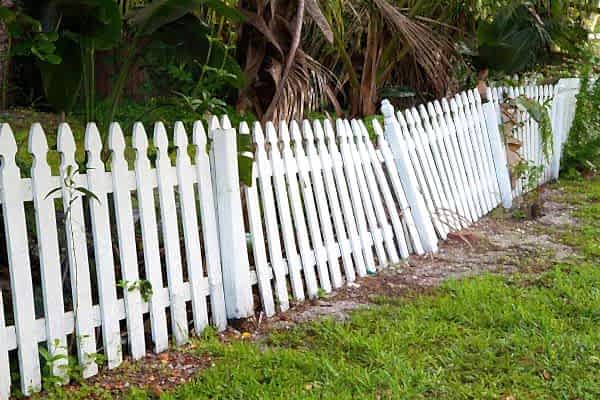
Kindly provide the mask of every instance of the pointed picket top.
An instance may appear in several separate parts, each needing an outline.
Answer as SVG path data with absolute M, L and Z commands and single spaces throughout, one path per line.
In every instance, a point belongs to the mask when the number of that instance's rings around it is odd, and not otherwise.
M 375 133 L 378 138 L 383 138 L 384 132 L 382 127 L 380 123 L 377 119 L 373 119 L 372 123 Z
M 99 167 L 102 163 L 101 158 L 102 144 L 102 140 L 96 124 L 92 122 L 89 122 L 86 127 L 84 139 L 84 147 L 88 155 L 87 166 L 91 168 Z
M 430 120 L 431 118 L 433 122 L 435 119 L 438 114 L 436 110 L 436 108 L 433 102 L 429 102 L 428 104 L 427 102 L 427 112 L 429 116 Z
M 345 135 L 346 140 L 350 141 L 352 140 L 353 132 L 352 130 L 350 121 L 348 119 L 344 119 Z
M 444 113 L 449 114 L 450 114 L 451 110 L 450 105 L 448 99 L 444 98 L 442 98 L 441 101 L 441 106 L 443 110 Z
M 232 125 L 230 120 L 229 118 L 225 113 L 221 118 L 221 128 L 224 129 L 232 129 Z
M 4 161 L 2 163 L 3 166 L 7 162 L 14 160 L 17 152 L 17 145 L 11 128 L 8 123 L 3 123 L 0 127 L 0 155 Z
M 29 132 L 28 145 L 28 152 L 34 156 L 34 164 L 38 161 L 45 160 L 49 148 L 46 136 L 41 125 L 38 123 L 34 123 L 31 127 Z
M 414 115 L 412 109 L 407 109 L 406 111 L 405 109 L 404 115 L 406 122 L 410 128 L 413 128 L 416 124 L 416 122 L 415 115 L 418 119 L 418 114 L 416 113 L 416 109 Z
M 422 120 L 424 121 L 422 122 L 430 122 L 428 121 L 430 117 L 427 111 L 427 109 L 427 107 L 433 107 L 432 106 L 431 103 L 427 103 L 427 106 L 423 105 L 425 104 L 421 104 L 418 106 L 418 110 Z
M 162 122 L 156 122 L 154 126 L 153 142 L 155 146 L 158 150 L 158 157 L 160 158 L 162 154 L 167 154 L 168 152 L 169 141 L 166 129 Z
M 278 145 L 279 141 L 277 136 L 277 132 L 274 124 L 270 121 L 266 123 L 266 138 L 272 149 L 279 149 Z
M 239 131 L 240 135 L 249 135 L 251 134 L 249 126 L 247 122 L 245 121 L 241 121 L 239 127 Z
M 452 113 L 457 114 L 459 111 L 459 104 L 463 104 L 460 101 L 460 97 L 456 97 L 458 98 L 452 98 L 450 101 L 450 108 L 452 112 Z
M 290 130 L 291 138 L 297 146 L 302 146 L 303 142 L 300 126 L 296 120 L 292 120 L 291 124 L 290 125 Z
M 132 143 L 133 147 L 136 151 L 139 158 L 141 155 L 146 156 L 148 147 L 149 146 L 148 139 L 144 126 L 141 122 L 137 122 L 133 125 L 132 138 Z
M 206 146 L 207 142 L 206 131 L 203 122 L 199 120 L 194 122 L 192 130 L 193 130 L 192 136 L 193 138 L 193 143 L 196 147 L 196 151 L 200 151 L 206 152 Z
M 208 123 L 208 137 L 212 140 L 214 136 L 214 132 L 219 129 L 221 129 L 220 123 L 217 117 L 213 115 L 209 118 Z
M 255 144 L 260 147 L 264 146 L 265 142 L 264 132 L 263 131 L 262 126 L 260 122 L 256 121 L 253 125 L 253 139 Z
M 440 118 L 443 116 L 443 109 L 441 103 L 437 100 L 436 99 L 433 103 L 433 107 L 436 115 L 437 114 Z
M 350 121 L 351 129 L 351 135 L 356 136 L 357 140 L 362 141 L 362 132 L 359 121 L 357 119 L 353 119 Z
M 460 93 L 460 97 L 462 101 L 464 107 L 467 107 L 469 103 L 469 100 L 467 95 L 464 91 Z
M 345 142 L 346 140 L 346 129 L 344 121 L 341 119 L 337 119 L 336 122 L 336 136 L 341 139 L 340 144 Z
M 315 136 L 313 132 L 313 129 L 309 120 L 305 119 L 302 123 L 302 130 L 301 132 L 304 138 L 308 141 L 309 145 L 314 143 L 315 137 Z M 316 124 L 320 121 L 314 121 L 314 124 Z
M 126 145 L 123 132 L 119 124 L 115 122 L 111 123 L 109 128 L 108 147 L 112 152 L 116 155 L 122 156 L 126 147 Z
M 466 93 L 467 100 L 469 104 L 474 105 L 475 103 L 475 98 L 472 90 L 468 90 Z
M 330 142 L 336 143 L 335 142 L 335 132 L 331 120 L 327 119 L 325 120 L 324 121 L 324 130 L 325 138 Z
M 480 104 L 482 103 L 482 99 L 480 94 L 478 90 L 477 89 L 473 89 L 472 92 L 474 98 L 475 104 Z
M 178 155 L 180 151 L 181 152 L 187 154 L 187 149 L 189 142 L 185 128 L 181 121 L 176 121 L 174 127 L 174 144 L 178 151 Z
M 324 140 L 325 135 L 323 125 L 321 121 L 319 120 L 315 120 L 312 125 L 313 129 L 311 130 L 305 130 L 305 136 L 307 140 L 311 140 L 311 136 L 314 135 L 314 140 L 315 138 L 316 142 L 320 142 Z
M 408 127 L 408 123 L 407 119 L 402 111 L 398 111 L 396 114 L 398 122 L 403 129 L 407 129 Z M 410 114 L 407 109 L 406 111 L 407 113 L 407 117 L 410 117 L 410 121 L 411 120 L 414 124 L 414 122 L 410 116 Z
M 286 122 L 284 121 L 280 121 L 279 126 L 279 137 L 284 147 L 289 147 L 290 141 L 290 135 L 288 126 Z
M 60 154 L 61 152 L 61 168 L 68 166 L 76 166 L 75 157 L 75 151 L 76 149 L 74 137 L 70 127 L 67 123 L 61 123 L 58 128 L 57 143 L 57 149 Z

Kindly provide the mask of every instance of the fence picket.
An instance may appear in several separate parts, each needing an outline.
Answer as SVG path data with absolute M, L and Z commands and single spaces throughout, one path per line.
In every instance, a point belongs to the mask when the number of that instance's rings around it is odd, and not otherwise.
M 247 209 L 249 225 L 251 236 L 255 269 L 263 310 L 268 318 L 275 314 L 275 304 L 271 285 L 271 281 L 275 276 L 273 269 L 268 266 L 267 256 L 263 231 L 257 185 L 258 185 L 258 176 L 257 169 L 254 165 L 252 169 L 252 185 L 244 187 L 247 205 Z M 239 127 L 239 135 L 250 135 L 250 131 L 246 122 L 242 122 Z M 281 295 L 288 295 L 286 293 Z
M 396 264 L 400 261 L 394 240 L 394 235 L 390 221 L 389 222 L 384 208 L 382 194 L 378 185 L 372 163 L 363 138 L 363 132 L 360 121 L 355 120 L 351 120 L 351 135 L 349 139 L 354 145 L 355 154 L 359 160 L 359 165 L 362 165 L 363 176 L 366 183 L 367 191 L 371 198 L 376 220 L 379 225 L 383 238 L 383 243 L 390 262 Z M 366 207 L 370 207 L 367 202 Z
M 314 194 L 312 188 L 312 183 L 309 174 L 309 165 L 304 150 L 299 126 L 296 121 L 292 121 L 289 129 L 294 145 L 294 154 L 292 155 L 296 162 L 297 173 L 297 177 L 302 194 L 302 201 L 298 206 L 304 205 L 309 232 L 312 245 L 312 250 L 316 263 L 320 286 L 324 290 L 328 293 L 331 292 L 332 287 L 327 262 L 327 252 L 324 245 L 318 218 Z M 284 140 L 284 149 L 290 145 L 286 145 Z
M 474 156 L 472 152 L 472 146 L 469 139 L 468 126 L 462 105 L 462 101 L 459 94 L 450 100 L 450 107 L 452 111 L 458 146 L 462 155 L 462 160 L 465 165 L 470 188 L 473 194 L 473 200 L 476 210 L 477 219 L 481 218 L 485 213 L 485 199 L 483 192 L 476 165 Z
M 356 278 L 356 273 L 354 263 L 361 263 L 365 264 L 354 220 L 347 222 L 343 216 L 347 211 L 348 197 L 347 191 L 342 192 L 338 192 L 335 179 L 334 162 L 329 152 L 329 148 L 325 142 L 325 133 L 323 125 L 318 119 L 313 124 L 313 131 L 317 146 L 319 159 L 318 161 L 322 170 L 325 188 L 326 190 L 338 244 L 342 255 L 342 264 L 344 269 L 345 279 L 349 282 L 353 282 Z M 311 135 L 309 130 L 305 130 L 305 135 L 310 142 Z M 313 169 L 316 169 L 315 164 L 318 160 L 312 159 Z M 326 126 L 332 127 L 325 121 Z M 352 261 L 351 254 L 355 262 Z
M 161 263 L 155 200 L 152 181 L 156 174 L 151 168 L 147 153 L 148 149 L 148 139 L 142 123 L 135 123 L 133 127 L 132 140 L 133 147 L 136 153 L 135 165 L 136 188 L 142 237 L 145 273 L 155 293 L 164 289 L 164 284 L 161 269 Z M 154 296 L 150 298 L 149 305 L 152 336 L 155 352 L 162 352 L 168 348 L 168 334 L 165 308 Z
M 340 147 L 343 157 L 343 145 L 347 146 L 349 167 L 354 171 L 354 177 L 358 194 L 357 201 L 363 209 L 366 220 L 367 235 L 368 240 L 365 240 L 363 246 L 367 243 L 375 247 L 375 251 L 378 259 L 378 266 L 384 267 L 388 261 L 386 253 L 383 244 L 383 237 L 382 230 L 378 225 L 374 211 L 373 201 L 369 192 L 368 186 L 358 151 L 354 142 L 354 137 L 349 120 L 343 120 L 343 127 L 341 136 L 338 128 L 338 137 L 340 137 Z
M 315 272 L 315 258 L 316 254 L 311 250 L 311 245 L 309 241 L 307 225 L 302 205 L 302 201 L 298 181 L 298 166 L 290 145 L 290 136 L 288 127 L 286 122 L 282 121 L 279 126 L 279 137 L 282 147 L 281 153 L 284 165 L 291 212 L 295 229 L 297 243 L 300 254 L 308 296 L 312 298 L 316 297 L 318 290 L 318 285 Z M 325 287 L 329 282 L 328 276 Z
M 208 314 L 205 288 L 205 280 L 204 275 L 197 213 L 193 182 L 189 177 L 195 175 L 188 152 L 188 137 L 182 122 L 176 121 L 174 128 L 174 142 L 176 149 L 176 164 L 177 182 L 185 246 L 188 277 L 191 289 L 193 322 L 196 334 L 201 334 L 208 324 Z
M 177 211 L 174 194 L 175 176 L 168 152 L 169 142 L 166 130 L 162 122 L 157 122 L 154 128 L 154 144 L 157 149 L 156 170 L 158 181 L 159 199 L 163 242 L 165 254 L 170 302 L 170 310 L 173 334 L 176 345 L 187 343 L 189 332 L 185 300 L 183 293 L 184 289 L 183 274 L 179 241 L 179 234 L 177 218 Z
M 28 148 L 33 158 L 33 163 L 31 169 L 32 191 L 35 211 L 37 241 L 39 252 L 44 308 L 47 347 L 50 355 L 56 359 L 52 366 L 52 374 L 65 382 L 68 380 L 67 369 L 68 351 L 65 332 L 64 319 L 64 304 L 61 266 L 55 205 L 53 199 L 46 197 L 53 189 L 51 181 L 51 171 L 47 161 L 48 145 L 45 134 L 40 124 L 36 123 L 30 128 Z
M 284 263 L 275 202 L 273 193 L 272 170 L 265 148 L 265 140 L 262 128 L 260 123 L 256 122 L 253 127 L 253 138 L 256 148 L 255 155 L 258 179 L 260 186 L 260 193 L 262 204 L 262 208 L 264 215 L 268 246 L 271 265 L 275 281 L 275 289 L 279 306 L 282 312 L 289 309 L 289 302 L 287 288 L 286 268 Z
M 113 194 L 116 220 L 120 263 L 123 280 L 129 285 L 135 285 L 139 278 L 133 211 L 130 192 L 128 186 L 128 179 L 129 171 L 127 162 L 124 157 L 125 141 L 122 130 L 118 124 L 114 123 L 110 126 L 109 132 L 108 145 L 113 154 L 111 163 Z M 133 359 L 140 359 L 145 353 L 145 345 L 141 295 L 139 290 L 130 290 L 126 288 L 123 292 L 126 312 L 127 328 L 129 339 L 129 347 Z
M 454 199 L 454 220 L 456 224 L 456 230 L 468 226 L 468 221 L 465 191 L 460 189 L 463 187 L 460 183 L 459 172 L 448 138 L 448 133 L 446 129 L 440 125 L 439 119 L 435 109 L 434 103 L 431 102 L 427 104 L 427 109 L 423 111 L 430 120 L 430 125 L 432 130 L 432 134 L 436 137 L 436 141 L 438 146 L 439 157 L 445 169 L 452 198 Z
M 445 98 L 438 102 L 434 102 L 434 107 L 439 118 L 441 126 L 447 131 L 447 144 L 451 158 L 455 160 L 457 166 L 458 176 L 464 197 L 468 222 L 471 223 L 477 221 L 478 217 L 474 188 L 470 182 L 469 176 L 470 172 L 463 158 L 458 139 L 457 127 L 451 113 L 450 107 L 448 102 Z
M 269 155 L 270 153 L 271 168 L 280 220 L 286 259 L 294 298 L 299 301 L 303 301 L 305 297 L 301 271 L 302 271 L 302 265 L 298 254 L 290 209 L 290 204 L 287 192 L 284 172 L 285 170 L 279 148 L 279 143 L 274 125 L 270 121 L 266 126 L 266 134 L 268 143 L 270 146 Z M 309 292 L 309 296 L 316 294 L 316 290 L 315 293 Z
M 292 130 L 293 136 L 296 143 L 296 148 L 300 158 L 304 158 L 306 167 L 301 173 L 304 181 L 310 181 L 314 187 L 314 191 L 310 186 L 309 188 L 315 197 L 319 221 L 315 221 L 316 227 L 323 233 L 323 237 L 332 285 L 334 289 L 340 288 L 343 282 L 337 253 L 341 253 L 343 263 L 349 263 L 351 268 L 352 260 L 348 246 L 345 247 L 346 251 L 336 243 L 332 223 L 332 218 L 327 201 L 326 192 L 321 169 L 322 167 L 314 142 L 314 137 L 310 123 L 307 120 L 303 121 L 302 129 L 306 142 L 306 154 L 302 147 L 302 137 L 300 131 Z M 339 214 L 339 205 L 336 198 L 331 202 L 335 202 Z M 344 229 L 341 240 L 347 241 Z
M 83 180 L 79 173 L 79 168 L 75 159 L 75 143 L 73 135 L 69 126 L 63 122 L 58 128 L 57 147 L 61 155 L 60 175 L 63 207 L 65 215 L 65 225 L 72 293 L 75 324 L 75 332 L 77 343 L 79 364 L 83 367 L 82 376 L 86 378 L 97 374 L 98 368 L 93 356 L 97 352 L 95 330 L 92 318 L 93 308 L 91 290 L 91 283 L 90 270 L 87 246 L 87 236 L 81 195 L 73 191 L 67 182 L 79 183 Z
M 406 194 L 407 200 L 414 217 L 416 226 L 425 251 L 433 253 L 438 251 L 437 240 L 431 215 L 428 211 L 425 192 L 419 192 L 418 187 L 419 182 L 411 161 L 410 150 L 414 150 L 414 145 L 409 145 L 405 140 L 405 136 L 403 135 L 401 125 L 394 115 L 394 110 L 390 103 L 384 100 L 382 103 L 381 111 L 384 116 L 386 138 L 389 143 L 401 182 Z M 382 138 L 379 143 L 382 144 Z
M 88 189 L 95 194 L 95 198 L 88 198 L 91 218 L 94 247 L 94 256 L 98 285 L 98 291 L 101 315 L 104 350 L 109 369 L 115 368 L 122 363 L 122 353 L 119 320 L 113 317 L 117 314 L 117 300 L 114 256 L 112 248 L 108 199 L 106 191 L 106 176 L 104 164 L 101 159 L 102 143 L 98 129 L 94 123 L 89 123 L 86 128 L 85 137 L 85 147 L 88 157 L 87 170 Z
M 337 179 L 340 180 L 345 179 L 348 189 L 349 196 L 352 206 L 353 213 L 356 220 L 357 230 L 359 235 L 363 253 L 367 265 L 357 265 L 359 275 L 375 271 L 375 264 L 372 248 L 374 241 L 367 225 L 367 220 L 361 197 L 355 166 L 353 161 L 346 131 L 346 127 L 342 119 L 336 120 L 336 138 L 329 137 L 330 144 L 334 140 L 339 140 L 339 149 L 341 164 L 340 173 Z M 376 249 L 378 257 L 382 257 L 383 249 L 380 241 L 376 245 Z
M 460 212 L 458 206 L 459 201 L 453 190 L 453 185 L 451 185 L 451 178 L 449 171 L 447 156 L 445 158 L 440 148 L 439 137 L 437 133 L 434 129 L 432 123 L 424 105 L 420 105 L 417 109 L 412 110 L 417 113 L 417 117 L 420 117 L 422 130 L 421 131 L 424 142 L 429 144 L 427 151 L 429 158 L 430 165 L 434 168 L 436 178 L 446 203 L 446 208 L 439 211 L 444 216 L 445 222 L 449 231 L 459 230 L 461 226 L 458 216 Z
M 379 211 L 380 215 L 379 218 L 383 221 L 387 220 L 386 213 L 386 209 L 389 214 L 391 226 L 388 224 L 385 233 L 387 235 L 386 244 L 389 248 L 388 252 L 393 263 L 399 262 L 398 253 L 395 246 L 394 237 L 396 237 L 398 250 L 402 258 L 408 258 L 409 251 L 404 230 L 400 216 L 382 166 L 382 161 L 379 157 L 371 140 L 366 126 L 362 120 L 358 120 L 357 141 L 364 158 L 364 162 L 370 169 L 374 184 L 374 190 L 381 189 L 381 195 L 379 199 L 380 205 Z
M 34 298 L 27 232 L 20 171 L 16 163 L 17 143 L 8 124 L 0 124 L 0 131 L 0 185 L 3 189 L 0 193 L 3 215 L 5 233 L 7 240 L 6 245 L 14 314 L 15 326 L 19 345 L 18 350 L 21 384 L 21 390 L 26 395 L 39 390 L 41 385 L 41 373 L 36 340 L 34 334 L 35 315 Z
M 407 231 L 404 237 L 408 236 L 407 240 L 401 240 L 402 236 L 397 227 L 394 228 L 399 241 L 405 243 L 407 248 L 406 250 L 410 250 L 409 245 L 411 243 L 412 250 L 418 255 L 423 255 L 425 251 L 423 247 L 419 233 L 413 217 L 413 211 L 409 204 L 394 162 L 393 155 L 385 138 L 383 129 L 377 120 L 373 120 L 373 127 L 377 137 L 377 141 L 385 167 L 389 177 L 392 190 L 400 209 L 400 214 L 404 227 Z M 381 169 L 381 179 L 385 179 L 385 172 Z M 403 257 L 406 258 L 403 252 L 403 246 L 401 245 L 400 250 Z M 369 149 L 370 141 L 364 139 Z M 388 209 L 395 209 L 393 205 L 388 205 Z M 396 219 L 391 210 L 392 220 Z M 380 158 L 375 154 L 378 162 Z M 371 143 L 371 148 L 375 150 Z M 388 200 L 395 201 L 392 198 Z
M 193 127 L 193 145 L 195 149 L 195 169 L 202 230 L 210 297 L 212 322 L 220 330 L 225 330 L 227 323 L 221 265 L 220 251 L 214 200 L 212 177 L 209 156 L 206 149 L 207 141 L 206 131 L 201 121 L 195 121 Z

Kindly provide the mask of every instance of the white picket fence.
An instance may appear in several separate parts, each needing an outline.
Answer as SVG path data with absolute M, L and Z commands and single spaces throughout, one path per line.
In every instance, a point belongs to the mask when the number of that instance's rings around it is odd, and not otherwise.
M 8 398 L 11 388 L 11 372 L 19 375 L 21 392 L 28 394 L 41 389 L 42 378 L 39 346 L 45 347 L 53 358 L 52 372 L 67 381 L 68 356 L 75 354 L 86 378 L 98 372 L 97 354 L 102 352 L 110 369 L 120 366 L 124 353 L 138 360 L 148 351 L 165 351 L 171 338 L 180 345 L 210 324 L 224 330 L 228 319 L 252 316 L 258 308 L 269 316 L 307 298 L 314 298 L 415 254 L 435 253 L 447 233 L 468 227 L 501 203 L 509 208 L 513 197 L 504 144 L 499 128 L 499 109 L 505 90 L 492 89 L 484 105 L 475 90 L 396 113 L 388 101 L 383 102 L 384 127 L 373 120 L 374 138 L 361 120 L 312 121 L 232 127 L 227 117 L 210 119 L 207 136 L 203 123 L 195 122 L 190 137 L 181 123 L 176 123 L 170 136 L 160 122 L 154 128 L 155 162 L 149 159 L 149 141 L 141 123 L 134 126 L 130 141 L 136 156 L 132 169 L 125 157 L 126 139 L 118 124 L 111 125 L 108 140 L 111 161 L 103 164 L 101 135 L 92 123 L 85 129 L 86 171 L 78 173 L 74 136 L 66 123 L 59 126 L 57 148 L 61 157 L 60 174 L 54 177 L 47 162 L 48 145 L 41 125 L 32 125 L 28 147 L 34 161 L 28 178 L 23 178 L 15 159 L 17 144 L 7 123 L 0 127 L 0 194 L 9 275 L 7 296 L 0 291 L 0 399 Z M 551 161 L 541 157 L 539 131 L 527 115 L 519 116 L 528 122 L 518 127 L 523 143 L 522 156 L 546 167 L 545 180 L 557 177 L 560 150 L 573 117 L 577 80 L 571 80 L 550 88 L 523 91 L 542 102 L 551 97 L 554 150 Z M 250 135 L 255 146 L 251 186 L 239 185 L 236 134 Z M 153 292 L 146 299 L 140 283 L 149 282 Z M 169 152 L 171 137 L 175 152 Z M 255 295 L 261 300 L 255 308 Z

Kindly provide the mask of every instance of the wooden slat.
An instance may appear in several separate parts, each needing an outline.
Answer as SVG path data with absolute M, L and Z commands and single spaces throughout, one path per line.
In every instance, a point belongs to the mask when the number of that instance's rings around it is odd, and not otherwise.
M 75 331 L 79 363 L 83 368 L 82 375 L 85 379 L 98 373 L 98 367 L 93 356 L 96 352 L 96 338 L 94 326 L 91 318 L 92 303 L 90 270 L 87 246 L 87 232 L 85 222 L 81 195 L 74 191 L 72 185 L 67 185 L 68 181 L 79 182 L 79 168 L 75 160 L 75 143 L 73 135 L 68 125 L 63 123 L 58 128 L 57 148 L 61 155 L 60 175 L 61 179 L 63 209 L 65 213 L 65 225 L 74 312 L 77 317 L 75 321 L 76 325 Z
M 96 197 L 88 197 L 93 237 L 95 267 L 97 276 L 98 292 L 102 323 L 102 335 L 105 355 L 107 360 L 109 370 L 121 365 L 122 359 L 121 339 L 119 323 L 114 317 L 116 313 L 117 301 L 115 269 L 110 223 L 108 197 L 101 184 L 97 184 L 106 176 L 102 173 L 105 169 L 104 164 L 101 159 L 102 143 L 98 129 L 94 123 L 89 123 L 86 128 L 85 139 L 85 147 L 87 154 L 87 173 L 89 189 Z
M 50 354 L 56 360 L 52 366 L 52 374 L 65 382 L 68 380 L 67 367 L 68 352 L 64 326 L 64 304 L 60 256 L 55 206 L 53 200 L 46 197 L 55 187 L 50 186 L 51 171 L 47 161 L 48 146 L 46 137 L 40 124 L 36 123 L 31 128 L 29 135 L 29 151 L 34 159 L 31 169 L 32 185 L 36 222 L 37 241 L 40 261 L 40 268 L 43 293 L 44 313 L 46 320 L 47 347 Z
M 300 253 L 307 290 L 309 298 L 317 297 L 318 287 L 311 248 L 311 244 L 309 240 L 307 225 L 302 205 L 303 205 L 300 193 L 298 181 L 298 167 L 294 155 L 290 146 L 290 139 L 289 130 L 286 122 L 282 121 L 279 126 L 279 138 L 282 144 L 282 156 L 285 169 L 285 174 L 287 185 L 289 202 L 295 230 L 298 247 Z M 326 284 L 329 284 L 328 276 Z
M 184 237 L 188 277 L 192 291 L 192 309 L 195 334 L 201 334 L 208 324 L 208 317 L 207 302 L 201 287 L 204 275 L 199 230 L 195 193 L 193 183 L 187 178 L 195 173 L 192 167 L 188 151 L 188 136 L 182 123 L 178 120 L 174 127 L 174 143 L 177 151 L 176 158 L 177 182 L 182 225 Z
M 18 352 L 21 387 L 21 391 L 26 395 L 41 388 L 41 373 L 37 345 L 32 330 L 35 320 L 34 297 L 25 214 L 20 184 L 21 174 L 15 160 L 17 145 L 11 129 L 7 124 L 1 124 L 0 129 L 0 185 L 3 189 L 1 193 L 4 228 L 6 239 L 6 246 L 16 332 L 19 342 Z
M 274 125 L 269 122 L 266 126 L 266 133 L 269 146 L 269 151 L 275 196 L 277 200 L 277 208 L 279 212 L 280 227 L 284 245 L 287 264 L 289 269 L 289 274 L 294 298 L 299 301 L 303 301 L 305 298 L 301 272 L 302 266 L 300 258 L 297 251 L 296 240 L 293 230 L 293 224 L 290 209 L 290 204 L 287 192 L 285 177 L 284 173 L 285 169 L 283 161 L 281 157 L 277 135 Z
M 364 147 L 364 150 L 360 150 L 365 163 L 369 163 L 374 179 L 376 183 L 381 191 L 382 208 L 383 214 L 378 217 L 382 219 L 386 218 L 386 208 L 391 224 L 391 229 L 386 229 L 388 237 L 385 245 L 394 246 L 394 235 L 395 237 L 399 251 L 402 258 L 408 258 L 409 252 L 400 216 L 398 212 L 398 206 L 395 202 L 392 193 L 390 185 L 387 180 L 382 164 L 375 149 L 369 137 L 368 131 L 363 121 L 358 121 L 357 141 L 359 148 Z M 400 262 L 398 258 L 390 257 L 394 263 Z M 391 254 L 393 254 L 391 250 L 387 250 Z M 385 203 L 385 210 L 383 207 L 383 203 Z
M 324 184 L 328 199 L 336 237 L 340 248 L 345 277 L 348 282 L 353 282 L 356 278 L 356 273 L 353 261 L 350 255 L 352 254 L 356 263 L 364 263 L 359 239 L 354 220 L 349 221 L 347 229 L 343 213 L 346 212 L 347 191 L 338 193 L 334 172 L 334 164 L 327 145 L 325 142 L 325 132 L 321 121 L 317 120 L 313 122 L 313 131 L 316 141 L 319 159 L 318 161 L 323 175 Z M 305 136 L 310 142 L 311 138 L 310 131 L 305 130 Z M 312 158 L 311 163 L 314 170 L 316 167 L 317 159 Z M 326 127 L 329 123 L 325 121 Z
M 303 159 L 302 164 L 306 166 L 300 172 L 302 181 L 311 183 L 307 187 L 307 197 L 310 197 L 310 191 L 315 195 L 318 212 L 318 221 L 313 222 L 322 233 L 324 242 L 331 280 L 333 288 L 340 288 L 343 282 L 338 257 L 341 248 L 337 245 L 334 234 L 332 222 L 332 216 L 327 202 L 326 191 L 321 169 L 321 163 L 314 142 L 314 137 L 310 121 L 304 120 L 302 128 L 304 137 L 306 140 L 306 154 L 302 147 L 302 138 L 297 130 L 292 130 L 293 136 L 299 159 Z M 349 247 L 345 247 L 346 252 L 342 253 L 342 263 L 352 263 Z M 339 214 L 339 206 L 337 192 L 333 200 Z M 343 240 L 347 240 L 342 220 L 342 234 Z
M 158 181 L 159 198 L 163 244 L 165 253 L 168 285 L 170 296 L 170 310 L 173 335 L 177 346 L 188 342 L 189 332 L 185 300 L 182 296 L 183 274 L 179 238 L 176 204 L 174 194 L 174 178 L 171 174 L 171 163 L 168 152 L 169 142 L 166 130 L 162 122 L 157 122 L 154 128 L 154 144 L 157 149 L 156 170 Z
M 343 207 L 343 214 L 348 225 L 348 231 L 356 233 L 353 247 L 355 252 L 361 252 L 364 257 L 362 263 L 355 259 L 355 265 L 358 276 L 365 276 L 369 270 L 375 272 L 375 264 L 372 249 L 372 240 L 369 234 L 359 192 L 357 186 L 355 174 L 346 140 L 341 139 L 341 136 L 345 136 L 345 127 L 342 120 L 336 120 L 336 127 L 337 134 L 334 135 L 333 127 L 326 120 L 325 125 L 325 133 L 327 137 L 329 145 L 329 150 L 332 160 L 335 179 L 338 190 L 341 196 Z M 336 137 L 340 138 L 339 151 L 336 142 Z
M 126 180 L 128 165 L 124 157 L 125 143 L 123 132 L 117 122 L 110 125 L 108 145 L 112 153 L 111 165 L 113 186 L 113 195 L 119 247 L 119 258 L 123 280 L 127 283 L 127 287 L 134 285 L 140 280 L 139 276 L 133 210 L 132 209 L 131 192 L 127 189 Z M 128 339 L 130 352 L 133 359 L 138 359 L 144 356 L 146 350 L 142 309 L 142 298 L 139 290 L 131 290 L 125 289 L 123 293 L 126 310 Z
M 256 163 L 260 193 L 267 237 L 267 243 L 269 250 L 269 254 L 271 265 L 275 278 L 275 290 L 279 307 L 283 311 L 289 309 L 289 301 L 287 289 L 287 281 L 283 257 L 275 203 L 273 195 L 273 184 L 271 178 L 271 166 L 265 148 L 265 141 L 263 131 L 260 123 L 256 122 L 253 127 L 253 139 L 256 147 L 255 154 Z
M 315 197 L 312 188 L 312 183 L 309 173 L 309 163 L 304 151 L 299 124 L 293 120 L 290 126 L 290 130 L 293 142 L 294 153 L 293 155 L 297 165 L 299 186 L 302 194 L 302 203 L 304 207 L 312 245 L 312 249 L 316 263 L 319 282 L 319 286 L 326 292 L 331 292 L 332 287 L 327 262 L 327 253 L 323 241 L 315 201 Z
M 142 237 L 145 273 L 146 277 L 152 286 L 154 294 L 151 298 L 149 303 L 152 337 L 155 352 L 160 352 L 168 349 L 168 334 L 165 307 L 157 302 L 156 293 L 163 290 L 164 286 L 161 269 L 161 263 L 155 200 L 152 183 L 156 176 L 156 172 L 151 169 L 150 162 L 147 155 L 148 147 L 148 139 L 142 123 L 135 123 L 133 129 L 132 144 L 136 152 L 135 167 L 136 189 Z
M 256 165 L 253 165 L 252 172 L 252 185 L 244 187 L 249 225 L 251 236 L 256 278 L 259 288 L 263 310 L 266 316 L 269 317 L 275 314 L 275 305 L 271 283 L 272 271 L 268 268 L 268 263 L 263 230 L 261 213 L 257 187 L 258 173 Z M 246 122 L 241 122 L 239 129 L 239 135 L 250 135 L 250 130 Z
M 354 136 L 349 138 L 352 144 L 353 138 L 355 143 L 355 155 L 358 155 L 362 168 L 367 186 L 368 192 L 370 194 L 376 219 L 382 232 L 385 249 L 390 262 L 396 264 L 400 261 L 394 240 L 394 235 L 391 224 L 387 217 L 383 202 L 382 194 L 377 181 L 369 153 L 363 140 L 363 126 L 362 121 L 351 120 L 351 132 Z M 377 165 L 382 166 L 377 161 Z M 368 135 L 366 138 L 369 141 Z
M 425 252 L 419 235 L 419 231 L 415 223 L 413 216 L 413 211 L 409 204 L 397 170 L 393 160 L 393 156 L 384 135 L 383 129 L 377 120 L 373 120 L 373 127 L 377 138 L 377 142 L 383 159 L 383 163 L 390 181 L 392 191 L 395 196 L 395 201 L 400 209 L 402 219 L 405 224 L 405 228 L 408 232 L 409 239 L 412 244 L 412 249 L 417 255 L 421 255 Z M 399 237 L 399 231 L 395 233 Z M 387 206 L 391 209 L 393 206 Z

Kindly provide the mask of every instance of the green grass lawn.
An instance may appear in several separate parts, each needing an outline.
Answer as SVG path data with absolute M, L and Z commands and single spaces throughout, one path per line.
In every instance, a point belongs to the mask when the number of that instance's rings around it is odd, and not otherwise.
M 569 201 L 580 206 L 576 214 L 582 224 L 573 228 L 564 240 L 580 249 L 579 255 L 541 275 L 516 275 L 509 277 L 488 275 L 447 283 L 432 294 L 380 299 L 377 306 L 354 313 L 348 322 L 324 321 L 307 325 L 285 333 L 274 333 L 262 344 L 242 342 L 222 344 L 212 335 L 198 342 L 194 351 L 213 356 L 216 365 L 204 371 L 192 382 L 183 385 L 175 392 L 163 394 L 161 399 L 261 399 L 266 398 L 371 399 L 388 398 L 411 399 L 600 399 L 600 221 L 600 178 L 592 181 L 570 181 L 562 184 Z M 149 397 L 144 392 L 134 391 L 128 397 L 138 399 Z

